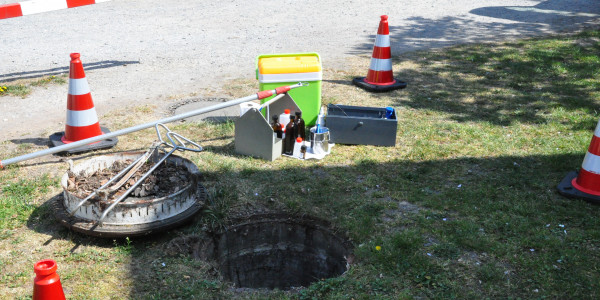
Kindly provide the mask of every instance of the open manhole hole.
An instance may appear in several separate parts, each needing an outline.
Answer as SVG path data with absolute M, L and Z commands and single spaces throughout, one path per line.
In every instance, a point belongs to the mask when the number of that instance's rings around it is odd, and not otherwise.
M 205 190 L 200 183 L 200 172 L 195 164 L 184 158 L 172 155 L 144 180 L 138 188 L 107 212 L 107 208 L 150 168 L 151 162 L 157 160 L 157 156 L 149 159 L 148 165 L 144 165 L 120 188 L 109 195 L 99 194 L 84 202 L 84 199 L 133 161 L 143 155 L 143 152 L 128 152 L 100 156 L 76 165 L 62 177 L 63 197 L 52 203 L 56 216 L 63 225 L 76 231 L 90 235 L 108 237 L 121 237 L 143 235 L 172 228 L 185 222 L 201 209 L 207 196 Z M 106 213 L 101 223 L 97 221 Z
M 348 263 L 347 258 L 351 252 L 351 244 L 348 240 L 337 235 L 327 222 L 316 218 L 304 216 L 298 217 L 285 214 L 271 214 L 267 215 L 256 215 L 236 222 L 214 236 L 214 250 L 213 254 L 223 278 L 242 288 L 262 288 L 286 290 L 295 287 L 305 287 L 316 281 L 341 276 L 347 269 Z

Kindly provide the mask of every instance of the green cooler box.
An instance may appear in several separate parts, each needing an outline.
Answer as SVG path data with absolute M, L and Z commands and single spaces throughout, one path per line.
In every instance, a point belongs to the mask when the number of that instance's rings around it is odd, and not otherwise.
M 259 91 L 272 90 L 281 86 L 293 85 L 299 82 L 308 82 L 309 86 L 297 88 L 289 91 L 290 96 L 292 97 L 302 111 L 302 116 L 307 125 L 314 125 L 321 106 L 321 101 L 322 67 L 320 58 L 317 53 L 299 53 L 295 54 L 282 54 L 260 55 L 257 59 L 257 78 L 259 81 Z M 261 100 L 261 103 L 264 103 L 272 98 L 272 97 Z M 270 120 L 270 116 L 267 116 L 267 120 Z

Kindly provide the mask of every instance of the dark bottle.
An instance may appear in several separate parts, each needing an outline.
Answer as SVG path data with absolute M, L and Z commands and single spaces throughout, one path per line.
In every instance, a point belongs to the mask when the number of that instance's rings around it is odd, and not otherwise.
M 290 116 L 290 121 L 287 125 L 285 131 L 286 133 L 284 141 L 284 154 L 291 155 L 293 154 L 294 145 L 296 140 L 297 133 L 295 120 L 295 116 L 291 115 L 293 116 Z
M 301 137 L 304 140 L 306 140 L 305 131 L 305 123 L 303 119 L 301 117 L 302 113 L 300 112 L 295 112 L 296 117 L 295 121 L 296 123 L 297 137 Z
M 281 125 L 278 120 L 279 120 L 279 116 L 277 115 L 273 115 L 272 118 L 273 119 L 272 128 L 277 137 L 278 138 L 282 138 L 283 132 L 282 126 Z

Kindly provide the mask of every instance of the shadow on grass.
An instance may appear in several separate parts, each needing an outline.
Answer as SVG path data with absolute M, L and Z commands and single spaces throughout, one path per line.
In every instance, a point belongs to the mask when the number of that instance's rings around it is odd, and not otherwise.
M 167 255 L 164 249 L 172 238 L 201 234 L 223 222 L 230 216 L 262 211 L 287 212 L 326 219 L 345 231 L 355 244 L 356 264 L 349 273 L 340 278 L 320 281 L 296 295 L 311 297 L 340 297 L 361 295 L 393 297 L 406 293 L 419 297 L 527 296 L 534 289 L 539 289 L 541 295 L 572 298 L 596 296 L 600 289 L 597 270 L 600 264 L 597 246 L 600 241 L 600 209 L 583 201 L 566 199 L 556 193 L 556 184 L 583 159 L 578 153 L 565 155 L 483 158 L 464 158 L 422 162 L 392 160 L 384 163 L 367 160 L 360 161 L 353 165 L 328 167 L 315 164 L 272 170 L 249 168 L 204 173 L 205 183 L 212 195 L 212 203 L 189 225 L 161 234 L 118 241 L 88 237 L 63 229 L 55 222 L 46 203 L 32 213 L 27 225 L 31 229 L 50 236 L 49 243 L 56 239 L 72 240 L 76 245 L 70 252 L 77 252 L 79 245 L 95 245 L 101 247 L 121 247 L 131 258 L 130 277 L 135 278 L 130 297 L 164 299 L 187 298 L 214 298 L 250 295 L 257 292 L 232 289 L 222 281 L 211 264 L 193 259 L 189 254 Z M 266 294 L 260 297 L 281 297 L 282 293 Z M 381 245 L 382 251 L 373 250 L 376 245 Z
M 452 295 L 459 297 L 474 296 L 526 295 L 529 289 L 539 284 L 550 295 L 585 295 L 597 288 L 597 276 L 589 272 L 600 264 L 594 245 L 600 238 L 600 209 L 583 201 L 565 199 L 556 193 L 556 186 L 565 174 L 581 162 L 581 155 L 567 155 L 548 156 L 504 157 L 484 159 L 469 158 L 422 162 L 394 161 L 383 163 L 366 160 L 350 166 L 326 167 L 315 165 L 308 167 L 292 167 L 277 171 L 249 169 L 234 171 L 229 170 L 203 174 L 208 186 L 216 190 L 214 204 L 206 210 L 223 216 L 245 214 L 255 211 L 283 211 L 325 219 L 344 229 L 357 245 L 368 245 L 356 250 L 359 275 L 348 274 L 342 279 L 339 288 L 328 290 L 332 296 L 365 295 L 398 296 L 398 285 L 414 290 L 411 295 L 432 297 Z M 131 271 L 144 278 L 134 289 L 134 294 L 156 297 L 156 293 L 165 298 L 212 297 L 229 297 L 236 294 L 220 281 L 205 264 L 194 261 L 185 253 L 177 257 L 165 256 L 158 246 L 133 258 L 137 267 L 142 261 L 161 261 L 170 267 L 150 266 L 154 273 L 135 267 Z M 201 233 L 214 218 L 205 213 L 196 223 L 172 232 L 173 237 Z M 487 269 L 464 266 L 458 259 L 469 253 L 475 253 Z M 548 271 L 543 269 L 568 255 L 572 263 Z M 377 277 L 381 271 L 391 278 L 380 280 L 378 287 L 361 276 Z M 438 281 L 436 285 L 428 284 L 424 290 L 422 274 L 429 274 Z M 380 256 L 366 247 L 383 244 L 386 249 Z M 557 224 L 566 224 L 570 233 L 564 236 L 556 232 Z M 322 291 L 317 284 L 304 292 L 318 296 Z M 417 214 L 404 210 L 407 202 L 420 208 Z M 199 264 L 204 272 L 194 273 L 187 264 Z M 166 286 L 147 294 L 148 289 L 162 284 Z M 435 259 L 428 259 L 426 253 L 433 253 Z M 532 255 L 530 249 L 535 249 L 537 255 Z M 428 237 L 436 242 L 427 243 Z
M 336 80 L 328 79 L 324 79 L 321 81 L 326 82 L 332 83 L 335 84 L 344 85 L 352 87 L 353 86 L 351 78 L 350 80 Z
M 408 66 L 396 71 L 396 77 L 409 83 L 408 88 L 387 94 L 394 104 L 422 110 L 432 110 L 447 114 L 448 118 L 461 122 L 487 122 L 493 125 L 507 126 L 515 123 L 530 124 L 543 124 L 552 122 L 569 124 L 574 130 L 593 129 L 596 122 L 591 116 L 600 109 L 598 101 L 600 82 L 597 76 L 597 71 L 600 67 L 600 45 L 597 41 L 600 37 L 600 31 L 588 31 L 569 37 L 557 36 L 503 44 L 458 46 L 430 52 L 419 52 L 403 55 L 401 59 Z M 565 115 L 575 112 L 578 117 Z
M 11 142 L 15 144 L 21 145 L 22 144 L 31 144 L 39 146 L 50 146 L 51 144 L 50 140 L 46 138 L 23 138 L 21 139 L 14 139 L 8 140 Z
M 45 241 L 43 245 L 47 246 L 57 240 L 68 240 L 73 242 L 74 246 L 69 251 L 69 253 L 74 254 L 81 245 L 92 245 L 104 248 L 108 248 L 114 246 L 111 239 L 97 239 L 72 232 L 59 224 L 55 217 L 51 203 L 58 201 L 62 199 L 62 193 L 61 193 L 54 196 L 35 209 L 31 214 L 27 222 L 27 227 L 32 230 L 49 236 L 48 240 Z

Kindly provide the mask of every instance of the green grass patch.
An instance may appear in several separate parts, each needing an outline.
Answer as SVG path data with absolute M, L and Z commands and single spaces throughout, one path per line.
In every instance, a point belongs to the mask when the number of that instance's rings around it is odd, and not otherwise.
M 29 95 L 32 91 L 32 87 L 42 87 L 54 84 L 62 85 L 68 82 L 66 74 L 55 76 L 57 75 L 46 76 L 38 79 L 28 80 L 23 80 L 14 83 L 0 84 L 0 96 L 15 96 L 19 97 L 24 98 Z
M 18 84 L 16 85 L 12 85 L 2 86 L 0 90 L 0 96 L 7 96 L 9 95 L 21 97 L 23 98 L 31 93 L 31 89 L 27 86 L 23 84 Z
M 49 190 L 49 186 L 56 186 L 56 181 L 45 175 L 38 178 L 32 179 L 21 179 L 14 181 L 5 182 L 1 187 L 0 202 L 0 228 L 4 230 L 7 229 L 13 229 L 26 223 L 28 219 L 33 218 L 44 213 L 43 209 L 37 209 L 40 204 L 39 197 L 46 194 Z
M 271 162 L 235 154 L 233 141 L 234 124 L 172 124 L 171 129 L 198 142 L 206 149 L 200 153 L 182 153 L 200 167 L 210 198 L 199 218 L 190 225 L 158 236 L 100 242 L 60 230 L 51 233 L 60 240 L 53 253 L 65 268 L 75 298 L 110 298 L 114 296 L 148 299 L 209 298 L 286 299 L 539 298 L 567 299 L 598 298 L 600 289 L 600 206 L 561 197 L 555 189 L 565 174 L 580 167 L 600 115 L 600 31 L 592 30 L 577 34 L 552 36 L 504 43 L 457 46 L 439 50 L 404 54 L 394 66 L 399 78 L 410 83 L 405 90 L 373 95 L 343 83 L 363 73 L 370 58 L 358 59 L 356 71 L 326 71 L 322 102 L 396 108 L 399 121 L 396 147 L 336 145 L 323 161 L 302 161 L 282 158 Z M 320 278 L 307 288 L 289 291 L 260 291 L 239 289 L 222 280 L 212 262 L 195 259 L 187 251 L 174 256 L 166 254 L 165 247 L 174 237 L 208 234 L 212 228 L 221 228 L 233 216 L 266 211 L 283 211 L 328 219 L 354 246 L 353 265 L 339 278 Z M 30 285 L 15 262 L 25 263 L 22 247 L 45 247 L 21 237 L 26 221 L 44 210 L 37 199 L 56 183 L 48 176 L 17 179 L 17 166 L 1 177 L 0 242 L 6 258 L 0 258 L 0 266 L 8 270 L 1 281 L 10 295 L 27 295 Z M 154 138 L 152 130 L 140 132 L 126 141 L 131 148 L 146 148 Z M 255 81 L 241 80 L 231 92 L 233 97 L 243 96 L 255 88 Z M 77 242 L 87 247 L 81 251 L 72 250 Z M 103 284 L 111 285 L 110 291 L 103 291 Z M 114 265 L 99 268 L 108 261 Z

